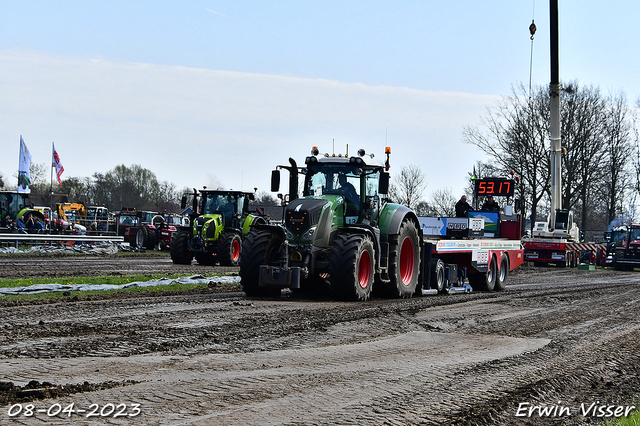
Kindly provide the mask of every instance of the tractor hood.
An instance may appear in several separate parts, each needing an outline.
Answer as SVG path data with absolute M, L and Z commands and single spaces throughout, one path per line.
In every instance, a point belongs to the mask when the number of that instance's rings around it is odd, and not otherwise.
M 223 220 L 221 214 L 208 214 L 196 217 L 193 222 L 193 237 L 201 236 L 208 239 L 217 239 L 223 227 Z
M 329 247 L 333 231 L 344 225 L 344 200 L 342 196 L 338 195 L 324 195 L 321 197 L 316 197 L 310 196 L 297 199 L 291 202 L 285 209 L 284 224 L 286 229 L 287 239 L 302 243 L 312 243 L 318 247 Z
M 318 223 L 323 207 L 327 204 L 328 200 L 321 198 L 300 198 L 293 201 L 288 205 L 286 206 L 284 219 L 285 225 L 293 235 L 300 235 L 310 228 Z

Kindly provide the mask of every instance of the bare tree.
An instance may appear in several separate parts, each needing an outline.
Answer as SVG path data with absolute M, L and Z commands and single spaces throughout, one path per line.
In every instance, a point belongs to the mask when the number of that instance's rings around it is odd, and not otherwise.
M 259 205 L 272 206 L 276 206 L 280 205 L 280 202 L 269 193 L 266 191 L 260 191 L 256 194 L 254 203 Z
M 414 210 L 421 199 L 426 186 L 426 178 L 424 173 L 417 165 L 409 165 L 402 168 L 399 175 L 396 176 L 394 183 L 390 185 L 389 192 L 389 196 L 393 201 L 406 206 Z
M 428 202 L 431 208 L 432 215 L 436 217 L 455 217 L 455 205 L 458 199 L 456 197 L 453 193 L 451 188 L 434 190 Z
M 610 96 L 607 103 L 605 129 L 603 141 L 605 152 L 603 159 L 602 175 L 600 180 L 601 184 L 595 189 L 601 193 L 598 198 L 606 202 L 606 218 L 607 226 L 623 213 L 624 205 L 626 196 L 633 187 L 632 178 L 629 168 L 633 160 L 632 131 L 631 114 L 627 105 L 626 96 L 622 93 Z
M 549 99 L 547 90 L 538 87 L 529 98 L 523 85 L 519 85 L 513 92 L 511 97 L 504 98 L 494 108 L 488 107 L 488 116 L 482 119 L 482 128 L 467 127 L 464 132 L 465 141 L 478 147 L 493 158 L 493 171 L 505 175 L 512 170 L 520 177 L 521 183 L 518 188 L 516 197 L 522 200 L 522 210 L 526 216 L 528 206 L 523 201 L 530 200 L 531 225 L 536 221 L 538 205 L 549 188 L 549 156 L 544 144 L 548 138 Z
M 612 199 L 612 192 L 619 196 L 624 193 L 626 166 L 621 159 L 630 157 L 624 147 L 629 145 L 629 121 L 624 96 L 620 95 L 604 99 L 598 89 L 591 87 L 582 88 L 574 81 L 564 88 L 561 107 L 562 143 L 563 147 L 561 200 L 564 208 L 580 208 L 576 219 L 585 230 L 593 220 L 594 206 L 605 205 L 609 211 L 615 212 L 614 203 L 620 205 L 619 200 Z M 488 115 L 482 122 L 482 129 L 468 127 L 464 132 L 465 141 L 475 145 L 492 157 L 497 171 L 507 173 L 511 168 L 520 178 L 521 183 L 516 190 L 516 197 L 522 201 L 525 214 L 530 209 L 532 226 L 537 219 L 538 209 L 550 195 L 550 161 L 548 149 L 549 143 L 549 94 L 545 87 L 536 88 L 528 98 L 524 88 L 521 84 L 511 97 L 503 99 L 496 107 L 489 108 Z M 609 181 L 603 191 L 602 186 L 604 181 Z M 617 168 L 617 172 L 611 172 L 612 167 Z M 526 200 L 531 206 L 525 205 Z

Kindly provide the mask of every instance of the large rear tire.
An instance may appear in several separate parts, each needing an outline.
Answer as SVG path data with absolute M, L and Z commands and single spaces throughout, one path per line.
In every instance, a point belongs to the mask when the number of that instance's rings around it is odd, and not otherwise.
M 149 250 L 153 250 L 155 248 L 157 237 L 156 230 L 151 228 L 147 225 L 143 225 L 142 229 L 144 230 L 144 247 Z
M 493 291 L 494 289 L 497 277 L 497 262 L 495 256 L 492 256 L 490 263 L 486 272 L 469 275 L 469 280 L 472 287 L 474 291 Z
M 242 243 L 241 237 L 236 233 L 230 231 L 219 236 L 218 241 L 218 252 L 217 252 L 220 265 L 225 266 L 238 266 L 240 260 L 240 256 Z
M 261 265 L 268 265 L 270 260 L 277 260 L 279 250 L 283 240 L 279 236 L 267 231 L 257 231 L 253 230 L 245 238 L 242 244 L 242 255 L 239 260 L 241 283 L 243 290 L 248 297 L 265 296 L 276 296 L 281 293 L 281 289 L 276 287 L 259 287 L 259 271 Z
M 415 224 L 412 221 L 406 220 L 402 224 L 397 238 L 392 241 L 390 246 L 389 267 L 389 275 L 391 279 L 391 290 L 394 297 L 410 298 L 415 293 L 418 281 L 420 261 L 420 257 L 419 234 Z
M 497 274 L 495 288 L 496 291 L 501 291 L 505 290 L 507 278 L 509 273 L 509 258 L 507 254 L 503 253 L 500 264 L 499 270 Z
M 329 264 L 329 280 L 332 291 L 337 299 L 351 301 L 364 301 L 370 298 L 375 275 L 375 258 L 373 245 L 369 237 L 358 234 L 342 234 L 337 236 L 332 246 Z
M 170 247 L 170 255 L 173 263 L 178 264 L 185 264 L 190 265 L 193 258 L 193 254 L 187 249 L 188 243 L 189 234 L 185 232 L 178 231 L 178 232 L 173 233 L 171 242 Z

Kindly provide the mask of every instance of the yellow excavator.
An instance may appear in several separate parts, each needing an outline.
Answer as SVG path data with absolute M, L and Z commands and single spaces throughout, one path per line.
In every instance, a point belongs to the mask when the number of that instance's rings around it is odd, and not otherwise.
M 57 220 L 56 224 L 58 228 L 61 228 L 65 231 L 69 231 L 82 234 L 86 234 L 86 227 L 80 224 L 81 221 L 85 219 L 87 215 L 87 211 L 83 203 L 57 203 L 56 206 Z

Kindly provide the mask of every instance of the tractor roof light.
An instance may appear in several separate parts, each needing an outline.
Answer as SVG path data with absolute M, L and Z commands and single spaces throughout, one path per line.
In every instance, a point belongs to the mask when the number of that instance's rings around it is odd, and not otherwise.
M 391 148 L 389 147 L 385 147 L 385 154 L 391 154 Z
M 317 146 L 313 146 L 311 152 L 311 154 L 315 156 L 319 155 L 319 150 Z
M 366 154 L 364 149 L 360 148 L 362 149 L 359 149 L 357 153 L 358 153 L 359 156 L 362 157 Z
M 307 158 L 306 156 L 305 163 L 308 164 L 313 163 L 317 163 L 318 159 L 314 156 L 308 156 Z

